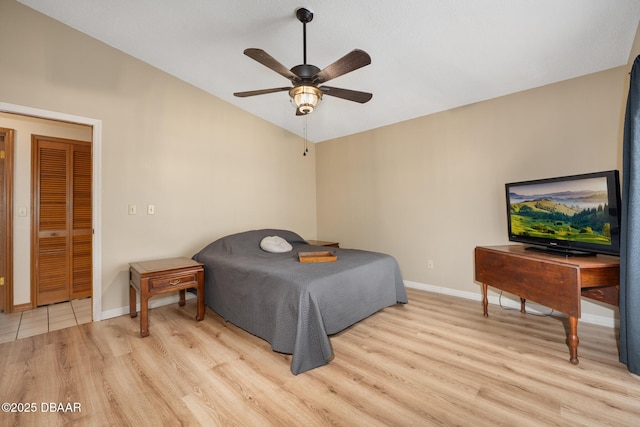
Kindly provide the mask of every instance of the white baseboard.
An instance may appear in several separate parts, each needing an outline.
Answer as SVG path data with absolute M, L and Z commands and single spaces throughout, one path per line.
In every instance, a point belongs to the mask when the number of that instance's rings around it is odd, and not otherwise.
M 179 302 L 179 294 L 177 293 L 172 295 L 157 297 L 152 297 L 149 301 L 148 306 L 150 309 Z M 128 305 L 124 307 L 122 307 L 102 312 L 101 320 L 105 320 L 111 318 L 129 314 L 130 310 Z M 187 300 L 192 299 L 197 297 L 192 293 L 186 291 L 185 299 Z M 139 313 L 140 309 L 140 304 L 138 299 L 136 305 L 136 309 Z
M 431 285 L 405 280 L 404 283 L 406 287 L 477 301 L 481 303 L 482 297 L 480 292 L 476 293 Z M 581 322 L 614 328 L 619 327 L 619 320 L 614 318 L 588 314 L 583 314 L 580 320 Z M 179 294 L 157 297 L 149 300 L 149 308 L 154 308 L 179 302 Z M 489 295 L 488 300 L 490 304 L 497 305 L 514 309 L 520 309 L 520 303 L 508 298 L 501 299 L 497 296 Z M 102 320 L 129 314 L 129 306 L 122 307 L 102 312 Z M 538 304 L 527 302 L 527 310 L 536 314 L 546 314 L 550 312 L 550 309 Z M 554 310 L 553 315 L 559 317 L 566 317 L 566 315 Z M 187 292 L 186 299 L 197 298 L 194 294 Z M 140 305 L 138 301 L 136 305 L 138 312 L 140 309 Z M 479 305 L 479 310 L 481 309 L 481 305 Z
M 482 298 L 481 290 L 478 293 L 459 290 L 414 282 L 405 280 L 404 282 L 406 287 L 411 288 L 468 299 L 481 302 Z M 581 322 L 614 328 L 619 328 L 619 319 L 611 317 L 587 314 L 583 313 L 580 319 Z M 489 304 L 500 305 L 507 308 L 520 309 L 520 303 L 509 298 L 499 298 L 498 296 L 490 295 L 488 297 Z M 548 314 L 551 310 L 541 305 L 530 302 L 527 302 L 527 310 L 536 314 Z M 554 310 L 552 315 L 558 317 L 568 317 L 564 314 Z M 481 304 L 478 309 L 481 310 Z

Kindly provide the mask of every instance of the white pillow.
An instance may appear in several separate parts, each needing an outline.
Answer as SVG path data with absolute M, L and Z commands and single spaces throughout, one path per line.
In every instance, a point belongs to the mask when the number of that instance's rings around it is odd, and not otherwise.
M 283 253 L 291 251 L 293 249 L 292 245 L 282 238 L 278 236 L 267 236 L 261 240 L 260 245 L 261 249 L 267 252 L 276 253 Z

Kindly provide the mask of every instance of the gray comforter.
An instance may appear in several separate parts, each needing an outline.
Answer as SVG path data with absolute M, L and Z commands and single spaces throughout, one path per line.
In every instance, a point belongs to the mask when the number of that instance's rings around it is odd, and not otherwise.
M 291 366 L 292 373 L 297 374 L 327 364 L 333 355 L 329 335 L 334 334 L 386 307 L 399 303 L 407 303 L 407 297 L 397 262 L 393 257 L 380 253 L 358 250 L 320 247 L 310 245 L 296 233 L 284 230 L 265 229 L 245 232 L 224 237 L 210 244 L 194 255 L 193 259 L 205 265 L 205 304 L 228 321 L 269 342 L 275 351 L 293 355 Z M 260 247 L 260 242 L 265 236 L 281 236 L 293 246 L 293 251 L 278 254 L 265 252 Z M 297 253 L 321 250 L 335 251 L 338 259 L 334 262 L 312 263 L 299 263 Z

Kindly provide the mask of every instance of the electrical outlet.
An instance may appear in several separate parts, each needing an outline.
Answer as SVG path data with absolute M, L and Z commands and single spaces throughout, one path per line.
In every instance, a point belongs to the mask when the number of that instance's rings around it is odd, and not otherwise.
M 427 263 L 427 268 L 429 269 L 433 269 L 434 267 L 434 261 L 432 260 L 428 260 Z
M 155 211 L 155 206 L 151 204 L 150 203 L 147 207 L 147 214 L 150 215 L 154 215 Z
M 132 204 L 128 205 L 128 211 L 129 215 L 136 215 L 137 213 L 137 209 L 135 204 Z

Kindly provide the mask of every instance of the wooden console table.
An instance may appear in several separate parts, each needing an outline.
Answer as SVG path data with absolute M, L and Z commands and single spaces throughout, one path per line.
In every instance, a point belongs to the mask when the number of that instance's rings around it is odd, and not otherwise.
M 143 338 L 149 335 L 148 320 L 148 299 L 156 295 L 169 292 L 179 291 L 179 306 L 185 306 L 185 290 L 191 288 L 197 288 L 197 314 L 196 318 L 199 322 L 204 319 L 204 268 L 202 264 L 188 258 L 172 258 L 166 259 L 130 263 L 130 316 L 133 318 L 137 316 L 136 303 L 136 290 L 140 295 L 140 334 Z
M 507 246 L 475 247 L 475 280 L 482 283 L 484 316 L 488 316 L 487 287 L 491 286 L 521 297 L 521 312 L 525 313 L 525 301 L 528 299 L 568 315 L 570 328 L 568 339 L 570 350 L 570 363 L 578 364 L 577 350 L 579 342 L 577 334 L 577 324 L 581 314 L 581 296 L 583 296 L 617 306 L 619 295 L 619 258 L 607 256 L 570 257 L 526 250 L 524 245 L 505 245 Z

